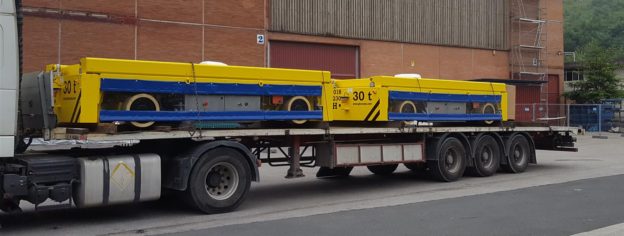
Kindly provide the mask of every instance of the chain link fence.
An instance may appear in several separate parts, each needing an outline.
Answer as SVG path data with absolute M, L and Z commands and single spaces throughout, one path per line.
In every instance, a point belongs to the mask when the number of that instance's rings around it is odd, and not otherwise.
M 624 110 L 622 107 L 623 100 L 607 102 L 601 104 L 516 104 L 516 121 L 527 122 L 534 122 L 545 123 L 552 126 L 565 126 L 578 127 L 583 129 L 587 132 L 601 132 L 624 133 Z

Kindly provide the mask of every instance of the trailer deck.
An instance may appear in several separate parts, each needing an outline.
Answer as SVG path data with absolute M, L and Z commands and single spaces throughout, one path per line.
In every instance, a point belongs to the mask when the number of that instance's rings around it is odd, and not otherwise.
M 182 139 L 211 140 L 217 138 L 225 138 L 265 136 L 306 136 L 329 135 L 379 134 L 415 134 L 461 132 L 459 133 L 502 132 L 550 132 L 577 133 L 578 127 L 552 126 L 519 126 L 515 127 L 487 126 L 449 126 L 445 127 L 435 126 L 406 126 L 404 127 L 338 127 L 316 128 L 273 128 L 251 129 L 209 129 L 186 131 L 182 130 L 166 131 L 146 131 L 122 132 L 113 134 L 99 133 L 78 132 L 74 129 L 70 128 L 56 128 L 52 133 L 52 139 L 61 140 L 107 141 L 142 140 L 173 139 Z

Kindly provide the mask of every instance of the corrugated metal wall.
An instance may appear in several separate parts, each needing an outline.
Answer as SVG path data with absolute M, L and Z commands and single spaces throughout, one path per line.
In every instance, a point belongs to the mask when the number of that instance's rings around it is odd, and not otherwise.
M 509 49 L 509 0 L 270 0 L 270 31 L 302 34 L 403 42 L 504 50 Z

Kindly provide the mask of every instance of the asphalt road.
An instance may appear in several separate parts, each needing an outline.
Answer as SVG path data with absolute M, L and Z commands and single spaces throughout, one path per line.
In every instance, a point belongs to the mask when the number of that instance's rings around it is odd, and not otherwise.
M 624 222 L 624 175 L 605 177 L 510 191 L 432 201 L 396 206 L 357 210 L 289 219 L 227 226 L 183 233 L 169 234 L 181 236 L 219 235 L 241 236 L 246 235 L 296 235 L 300 236 L 333 235 L 511 235 L 570 235 Z
M 599 223 L 586 223 L 586 228 L 574 228 L 584 225 L 577 222 L 569 229 L 561 225 L 562 234 L 602 227 L 624 221 L 610 214 L 614 222 L 607 222 L 599 218 L 588 215 L 594 207 L 604 208 L 600 201 L 608 196 L 598 194 L 594 201 L 567 202 L 568 197 L 589 193 L 585 191 L 574 191 L 567 195 L 555 191 L 550 195 L 546 194 L 550 187 L 558 188 L 556 184 L 578 184 L 570 181 L 603 181 L 595 178 L 624 175 L 624 138 L 613 135 L 607 140 L 593 139 L 588 135 L 579 137 L 578 145 L 581 150 L 577 153 L 538 151 L 538 165 L 531 165 L 526 173 L 518 174 L 499 173 L 489 178 L 466 177 L 454 183 L 437 183 L 401 167 L 394 175 L 387 177 L 374 176 L 364 168 L 356 168 L 349 179 L 315 179 L 315 170 L 304 169 L 305 178 L 291 180 L 283 179 L 287 168 L 260 167 L 261 183 L 253 183 L 248 200 L 237 210 L 231 213 L 212 215 L 202 215 L 172 198 L 143 204 L 90 209 L 73 209 L 39 212 L 31 211 L 32 206 L 24 205 L 25 213 L 14 215 L 0 214 L 0 235 L 152 235 L 184 232 L 195 233 L 204 231 L 216 233 L 220 230 L 237 229 L 243 234 L 246 227 L 264 224 L 271 229 L 280 227 L 272 223 L 291 222 L 296 225 L 299 219 L 319 219 L 308 224 L 319 232 L 324 229 L 352 223 L 364 224 L 371 233 L 385 228 L 385 235 L 406 222 L 412 222 L 410 227 L 432 232 L 435 227 L 457 223 L 479 228 L 489 219 L 502 225 L 511 220 L 503 216 L 510 216 L 506 199 L 522 206 L 513 218 L 518 224 L 538 222 L 531 219 L 542 219 L 543 225 L 565 224 L 569 217 L 586 217 Z M 527 209 L 540 209 L 557 204 L 568 204 L 568 208 L 580 208 L 577 212 L 563 211 L 559 207 L 551 211 L 531 211 Z M 422 221 L 405 221 L 423 216 L 440 218 L 437 224 L 418 224 Z M 537 234 L 541 228 L 537 225 L 520 228 L 522 234 Z M 348 235 L 354 225 L 337 233 Z M 377 216 L 395 217 L 395 221 L 386 221 Z M 303 234 L 305 230 L 294 230 L 288 234 Z M 609 187 L 609 183 L 600 182 L 595 185 Z M 611 191 L 622 190 L 612 183 Z M 475 201 L 482 197 L 492 200 L 483 202 Z M 492 224 L 494 234 L 500 230 L 496 225 Z M 616 204 L 607 209 L 619 210 Z M 488 213 L 497 217 L 484 218 Z M 541 201 L 554 203 L 538 205 Z M 339 222 L 342 218 L 350 221 Z M 326 218 L 332 221 L 319 221 Z

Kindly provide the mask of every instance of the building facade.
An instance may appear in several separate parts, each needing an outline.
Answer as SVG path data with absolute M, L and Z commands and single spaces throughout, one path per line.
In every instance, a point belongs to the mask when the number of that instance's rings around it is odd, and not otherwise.
M 336 79 L 405 73 L 419 73 L 424 77 L 462 80 L 485 79 L 510 79 L 542 82 L 522 83 L 528 89 L 519 89 L 518 101 L 557 103 L 563 83 L 563 42 L 563 4 L 561 0 L 368 0 L 96 0 L 24 0 L 24 40 L 25 71 L 41 70 L 45 64 L 57 63 L 68 64 L 77 63 L 82 56 L 191 62 L 219 61 L 232 65 L 277 67 L 330 70 Z M 526 40 L 538 37 L 528 49 Z M 523 49 L 537 51 L 537 56 L 532 56 Z M 546 100 L 539 94 L 552 93 Z
M 574 90 L 572 84 L 576 83 L 576 82 L 585 80 L 584 69 L 581 63 L 575 62 L 569 62 L 564 65 L 565 69 L 564 70 L 564 92 L 570 92 Z M 624 69 L 619 68 L 614 71 L 616 77 L 619 81 L 618 86 L 619 84 L 619 89 L 624 90 Z M 624 61 L 620 61 L 617 63 L 624 67 Z

